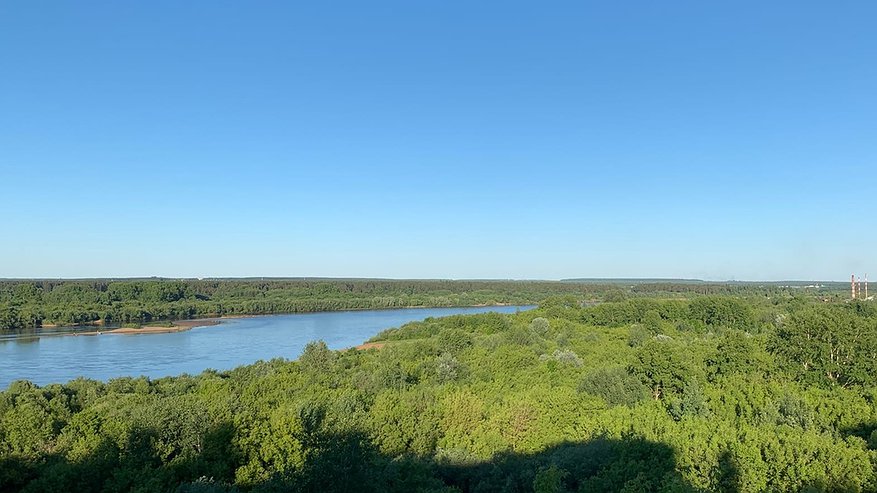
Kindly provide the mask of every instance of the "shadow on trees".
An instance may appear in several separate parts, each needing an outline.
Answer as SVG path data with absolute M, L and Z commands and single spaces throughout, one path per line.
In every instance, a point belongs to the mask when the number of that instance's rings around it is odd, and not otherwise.
M 26 491 L 41 492 L 58 492 L 173 491 L 179 487 L 202 478 L 233 479 L 238 455 L 233 445 L 234 427 L 228 423 L 223 423 L 208 430 L 201 438 L 195 454 L 180 455 L 181 449 L 162 447 L 162 430 L 141 428 L 133 430 L 121 445 L 105 437 L 100 439 L 99 443 L 91 448 L 91 452 L 78 460 L 71 460 L 56 454 L 37 461 L 31 461 L 15 458 L 0 459 L 0 492 Z
M 873 421 L 863 422 L 844 428 L 840 430 L 841 435 L 845 437 L 852 436 L 858 437 L 864 440 L 870 450 L 877 450 L 877 422 Z
M 181 457 L 156 445 L 160 430 L 137 430 L 123 446 L 104 440 L 92 453 L 76 462 L 55 456 L 38 463 L 12 459 L 0 460 L 0 491 L 71 491 L 94 492 L 130 491 L 221 492 L 251 491 L 256 492 L 410 492 L 587 492 L 621 491 L 628 492 L 672 491 L 677 492 L 697 491 L 676 472 L 675 452 L 670 446 L 637 438 L 621 439 L 599 439 L 582 443 L 563 443 L 534 454 L 503 453 L 486 462 L 472 463 L 451 459 L 434 460 L 408 456 L 390 457 L 383 454 L 360 432 L 330 433 L 312 437 L 302 465 L 284 473 L 277 473 L 254 483 L 234 486 L 235 471 L 244 459 L 234 445 L 234 428 L 222 424 L 203 436 L 197 454 Z M 736 471 L 731 460 L 723 462 L 722 483 L 728 491 L 736 491 Z

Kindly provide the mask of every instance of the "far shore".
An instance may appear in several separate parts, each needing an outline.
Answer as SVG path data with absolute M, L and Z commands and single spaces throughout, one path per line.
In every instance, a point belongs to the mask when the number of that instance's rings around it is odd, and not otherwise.
M 305 315 L 323 313 L 370 311 L 418 309 L 467 308 L 501 307 L 512 306 L 538 306 L 538 303 L 481 303 L 483 304 L 459 305 L 413 305 L 386 307 L 376 308 L 372 307 L 356 308 L 347 308 L 335 310 L 302 311 L 294 312 L 281 312 L 254 314 L 243 314 L 225 315 L 209 318 L 211 320 L 238 319 L 271 316 L 294 315 Z

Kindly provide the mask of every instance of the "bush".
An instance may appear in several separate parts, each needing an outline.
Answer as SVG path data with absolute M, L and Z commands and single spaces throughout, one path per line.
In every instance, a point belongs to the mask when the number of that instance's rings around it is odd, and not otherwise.
M 438 336 L 438 343 L 439 349 L 443 352 L 453 354 L 457 354 L 472 345 L 472 337 L 467 333 L 459 329 L 450 328 L 441 330 Z
M 653 309 L 646 312 L 643 318 L 643 324 L 644 328 L 654 334 L 657 334 L 661 332 L 662 320 L 660 313 L 656 310 Z
M 547 360 L 575 367 L 579 367 L 583 366 L 583 362 L 576 353 L 570 350 L 566 350 L 556 349 L 551 356 L 545 354 L 541 355 L 539 360 Z
M 685 416 L 695 416 L 706 417 L 709 413 L 709 409 L 707 405 L 703 390 L 696 380 L 691 380 L 685 384 L 681 397 L 673 398 L 668 402 L 668 410 L 670 414 L 675 420 L 679 420 Z
M 628 298 L 627 294 L 623 291 L 619 289 L 614 289 L 606 292 L 603 297 L 603 302 L 625 302 Z
M 642 326 L 637 324 L 631 327 L 628 339 L 628 345 L 631 347 L 637 347 L 641 346 L 647 342 L 651 337 L 651 333 Z
M 302 354 L 299 359 L 302 368 L 309 371 L 324 372 L 330 370 L 335 359 L 335 353 L 329 350 L 329 349 L 324 341 L 312 341 L 307 344 L 304 349 Z
M 648 391 L 638 378 L 630 374 L 622 366 L 595 370 L 584 377 L 579 386 L 580 391 L 603 398 L 611 406 L 621 405 L 632 406 L 647 398 Z
M 454 381 L 463 376 L 465 372 L 465 367 L 452 355 L 448 353 L 444 353 L 436 358 L 436 369 L 435 367 L 437 381 L 440 383 L 444 383 Z
M 550 322 L 545 318 L 541 317 L 537 317 L 531 321 L 529 327 L 532 332 L 540 336 L 544 336 L 550 328 Z

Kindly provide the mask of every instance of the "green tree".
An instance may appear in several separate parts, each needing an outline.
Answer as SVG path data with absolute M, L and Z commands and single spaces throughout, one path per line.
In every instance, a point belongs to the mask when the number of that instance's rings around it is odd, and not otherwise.
M 587 374 L 580 383 L 579 390 L 603 398 L 610 406 L 619 405 L 632 406 L 648 397 L 648 390 L 641 382 L 637 376 L 630 374 L 624 367 L 612 367 L 610 368 L 599 368 Z
M 651 340 L 636 350 L 634 359 L 629 368 L 632 374 L 636 375 L 650 390 L 652 397 L 657 400 L 662 398 L 668 393 L 681 393 L 687 380 L 692 376 L 693 368 L 688 359 L 684 354 L 682 349 L 677 347 L 674 343 L 657 340 Z
M 812 307 L 795 313 L 777 330 L 773 348 L 774 352 L 789 362 L 801 377 L 813 381 L 824 381 L 832 385 L 846 386 L 873 382 L 877 374 L 877 334 L 874 323 L 861 319 L 849 311 L 839 307 Z
M 305 371 L 316 372 L 326 372 L 330 370 L 335 360 L 335 354 L 328 347 L 323 340 L 309 342 L 305 347 L 299 359 L 299 363 Z

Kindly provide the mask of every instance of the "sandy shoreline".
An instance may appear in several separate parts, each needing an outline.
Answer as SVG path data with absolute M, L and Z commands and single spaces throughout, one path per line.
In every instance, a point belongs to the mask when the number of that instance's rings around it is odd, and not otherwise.
M 186 331 L 196 327 L 210 326 L 219 325 L 220 319 L 200 319 L 198 320 L 188 320 L 174 321 L 172 326 L 146 326 L 139 328 L 124 327 L 120 328 L 103 330 L 98 330 L 83 332 L 75 332 L 64 335 L 71 336 L 92 336 L 108 334 L 126 335 L 135 334 L 153 334 L 179 332 Z

